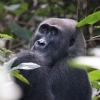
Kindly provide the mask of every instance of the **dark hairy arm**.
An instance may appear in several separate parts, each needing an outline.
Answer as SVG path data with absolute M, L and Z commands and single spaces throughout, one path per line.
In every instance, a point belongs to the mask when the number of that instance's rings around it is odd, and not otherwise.
M 17 79 L 16 80 L 17 84 L 21 86 L 19 87 L 21 87 L 23 91 L 23 95 L 24 95 L 22 99 L 20 100 L 53 100 L 53 98 L 54 98 L 52 93 L 51 92 L 50 88 L 50 84 L 48 80 L 48 74 L 45 68 L 45 67 L 40 66 L 42 67 L 38 68 L 37 68 L 33 70 L 22 70 L 21 68 L 20 73 L 29 81 L 30 85 L 28 85 Z M 34 54 L 35 53 L 33 53 L 30 51 L 22 51 L 24 52 L 20 52 L 17 56 L 17 58 L 13 64 L 12 67 L 15 67 L 21 63 L 30 62 L 36 63 L 36 58 Z

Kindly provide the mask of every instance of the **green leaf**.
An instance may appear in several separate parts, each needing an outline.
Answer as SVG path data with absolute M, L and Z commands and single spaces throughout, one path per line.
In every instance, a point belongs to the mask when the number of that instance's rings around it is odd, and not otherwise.
M 100 20 L 100 11 L 96 12 L 88 16 L 84 19 L 80 21 L 80 22 L 76 24 L 76 27 L 78 27 L 82 26 L 86 24 L 93 24 Z
M 15 71 L 11 72 L 11 74 L 23 82 L 29 85 L 30 85 L 30 84 L 26 78 L 24 76 L 23 78 L 23 74 L 22 76 L 18 70 L 13 70 Z
M 10 53 L 11 53 L 11 51 L 5 48 L 2 48 L 2 50 L 3 54 Z
M 22 63 L 18 65 L 18 66 L 11 69 L 10 71 L 17 70 L 18 69 L 31 70 L 35 69 L 40 67 L 40 65 L 37 65 L 39 64 L 28 62 L 30 63 Z
M 13 11 L 19 8 L 20 6 L 20 4 L 12 4 L 14 5 L 4 6 L 4 9 L 9 11 Z
M 29 40 L 30 36 L 27 32 L 28 31 L 26 31 L 17 24 L 10 22 L 9 21 L 8 26 L 14 33 L 16 35 L 20 38 L 27 40 Z
M 0 34 L 0 37 L 7 38 L 7 39 L 11 39 L 12 37 L 6 34 Z
M 99 89 L 100 89 L 100 85 L 98 81 L 93 81 L 91 82 L 93 87 Z
M 91 99 L 93 100 L 98 100 L 98 97 L 96 96 Z
M 0 54 L 0 61 L 2 61 L 4 63 L 6 59 L 2 56 Z
M 11 70 L 11 67 L 13 63 L 17 58 L 18 57 L 16 57 L 12 59 L 7 62 L 4 63 L 3 67 L 2 67 L 5 72 L 6 70 L 6 72 L 11 74 L 17 78 L 25 83 L 29 84 L 30 86 L 30 84 L 26 78 L 25 78 L 21 75 L 19 70 L 12 70 L 13 68 Z
M 74 65 L 76 67 L 80 67 L 81 68 L 82 67 L 87 69 L 88 67 L 88 70 L 90 66 L 92 69 L 99 69 L 100 71 L 100 58 L 98 57 L 88 56 L 84 57 L 80 56 L 82 57 L 77 57 L 71 61 L 70 60 L 70 65 Z M 94 64 L 94 62 L 95 62 L 95 63 Z
M 94 81 L 100 80 L 100 70 L 96 70 L 88 73 L 89 77 L 89 78 L 91 82 Z
M 45 8 L 37 10 L 34 14 L 37 15 L 46 15 L 48 11 L 48 8 Z
M 3 66 L 4 70 L 6 70 L 10 71 L 11 69 L 11 67 L 13 63 L 17 58 L 18 57 L 14 57 L 14 58 L 10 60 L 7 62 L 5 62 Z
M 68 61 L 69 66 L 71 67 L 82 68 L 88 70 L 86 71 L 90 71 L 91 70 L 90 66 L 87 65 L 83 63 L 80 63 L 80 61 L 78 61 L 79 59 L 77 61 L 77 57 L 76 59 L 71 59 L 73 60 Z
M 2 48 L 0 51 L 1 56 L 2 55 L 5 55 L 7 53 L 11 53 L 11 51 L 5 48 Z
M 14 11 L 10 11 L 13 13 L 17 15 L 21 15 L 22 14 L 28 10 L 28 3 L 24 2 L 22 3 L 21 3 L 19 8 Z

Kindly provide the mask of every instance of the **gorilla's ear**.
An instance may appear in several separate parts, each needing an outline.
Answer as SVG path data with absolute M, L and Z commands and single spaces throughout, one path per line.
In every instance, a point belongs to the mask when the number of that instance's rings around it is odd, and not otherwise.
M 75 35 L 76 33 L 75 44 L 74 42 L 73 46 L 69 47 L 68 56 L 74 58 L 72 57 L 83 56 L 86 54 L 86 45 L 85 40 L 83 36 L 83 34 L 80 28 L 76 28 L 76 32 Z

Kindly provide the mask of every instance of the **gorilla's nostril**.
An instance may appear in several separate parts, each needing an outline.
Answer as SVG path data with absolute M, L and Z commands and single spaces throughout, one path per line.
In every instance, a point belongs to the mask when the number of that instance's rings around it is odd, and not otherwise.
M 46 48 L 47 44 L 46 40 L 44 39 L 40 39 L 36 41 L 31 49 L 32 50 L 42 50 Z
M 40 41 L 38 41 L 38 45 L 43 46 L 45 46 L 45 43 Z
M 41 40 L 38 40 L 37 42 L 39 46 L 45 46 L 46 43 L 45 42 L 42 38 Z

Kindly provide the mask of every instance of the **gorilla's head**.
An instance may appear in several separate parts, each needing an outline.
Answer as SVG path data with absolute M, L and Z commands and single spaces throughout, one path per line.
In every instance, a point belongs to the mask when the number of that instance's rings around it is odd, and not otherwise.
M 78 23 L 74 20 L 68 19 L 52 18 L 49 18 L 51 19 L 48 19 L 44 21 L 40 24 L 31 40 L 30 45 L 31 49 L 33 52 L 37 52 L 44 55 L 48 60 L 49 57 L 52 61 L 56 61 L 62 58 L 67 57 L 74 57 L 82 55 L 86 54 L 85 53 L 85 46 L 84 39 L 81 33 L 80 29 L 77 29 L 76 27 L 76 23 Z

